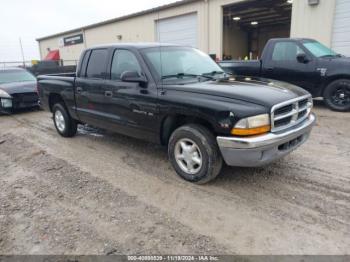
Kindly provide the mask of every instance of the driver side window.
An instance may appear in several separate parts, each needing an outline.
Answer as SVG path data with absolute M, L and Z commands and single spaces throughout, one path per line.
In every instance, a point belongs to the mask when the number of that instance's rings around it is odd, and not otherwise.
M 126 71 L 135 71 L 141 74 L 141 67 L 135 55 L 131 52 L 127 50 L 115 50 L 113 57 L 112 65 L 111 70 L 111 80 L 120 80 L 121 75 Z
M 275 44 L 272 56 L 272 60 L 275 61 L 296 61 L 296 57 L 300 54 L 305 54 L 305 53 L 296 43 L 292 42 L 280 42 Z

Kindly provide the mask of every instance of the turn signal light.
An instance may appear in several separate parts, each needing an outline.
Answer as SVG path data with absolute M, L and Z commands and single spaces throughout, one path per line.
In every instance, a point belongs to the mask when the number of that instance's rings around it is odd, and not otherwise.
M 231 130 L 231 134 L 233 135 L 240 136 L 250 136 L 264 134 L 269 132 L 270 130 L 271 132 L 271 126 L 269 125 L 265 126 L 264 126 L 253 128 L 244 129 L 240 128 L 234 128 Z

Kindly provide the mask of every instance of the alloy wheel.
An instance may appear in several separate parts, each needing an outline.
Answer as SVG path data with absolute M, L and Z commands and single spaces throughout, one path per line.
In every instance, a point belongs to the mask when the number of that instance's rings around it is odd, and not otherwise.
M 203 162 L 202 155 L 199 146 L 192 140 L 187 138 L 183 138 L 178 141 L 175 146 L 175 158 L 178 165 L 185 173 L 193 175 L 198 173 L 200 170 L 202 166 Z

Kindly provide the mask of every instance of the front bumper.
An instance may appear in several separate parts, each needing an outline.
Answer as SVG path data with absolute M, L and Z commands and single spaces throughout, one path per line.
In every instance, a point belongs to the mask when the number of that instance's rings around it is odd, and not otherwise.
M 252 167 L 262 166 L 280 159 L 294 150 L 304 143 L 308 138 L 313 127 L 316 122 L 316 117 L 314 114 L 310 114 L 310 116 L 304 121 L 298 125 L 293 127 L 289 130 L 278 133 L 269 133 L 265 135 L 245 138 L 237 137 L 217 137 L 217 141 L 223 157 L 226 163 L 231 166 Z
M 37 94 L 35 93 L 21 93 L 19 94 L 14 94 L 10 97 L 0 97 L 0 112 L 3 113 L 10 113 L 14 110 L 19 109 L 23 109 L 37 107 L 39 106 L 39 99 Z

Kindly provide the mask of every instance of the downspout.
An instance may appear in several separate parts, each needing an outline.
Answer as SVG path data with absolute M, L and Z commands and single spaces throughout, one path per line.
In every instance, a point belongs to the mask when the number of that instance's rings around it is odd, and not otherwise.
M 209 55 L 210 51 L 210 6 L 209 1 L 211 0 L 204 0 L 205 4 L 206 2 L 207 14 L 207 52 Z
M 83 38 L 84 46 L 85 50 L 87 48 L 86 39 L 85 29 L 82 29 Z

